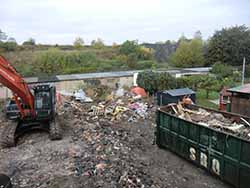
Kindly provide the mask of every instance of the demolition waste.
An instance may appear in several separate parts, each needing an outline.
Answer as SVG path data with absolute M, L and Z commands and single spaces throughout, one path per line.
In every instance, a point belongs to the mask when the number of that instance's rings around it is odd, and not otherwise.
M 133 94 L 129 91 L 124 91 L 118 89 L 118 91 L 111 92 L 104 97 L 94 92 L 78 92 L 73 98 L 70 93 L 62 95 L 61 99 L 61 103 L 58 109 L 59 113 L 59 118 L 63 131 L 63 139 L 58 141 L 49 141 L 47 133 L 35 132 L 32 134 L 26 134 L 19 139 L 16 147 L 3 149 L 0 150 L 0 172 L 10 176 L 14 187 L 64 188 L 73 187 L 94 187 L 115 188 L 117 187 L 136 188 L 184 187 L 197 188 L 199 187 L 220 188 L 228 187 L 220 181 L 212 177 L 180 158 L 170 152 L 159 149 L 154 143 L 155 119 L 155 113 L 157 108 L 152 97 L 142 97 L 139 95 Z M 3 125 L 4 118 L 0 119 L 0 131 Z M 86 95 L 89 96 L 86 101 Z
M 232 117 L 228 118 L 223 116 L 221 113 L 213 112 L 207 110 L 202 108 L 198 108 L 197 110 L 191 109 L 185 107 L 180 103 L 176 105 L 171 105 L 171 110 L 173 110 L 169 113 L 172 113 L 179 117 L 188 121 L 197 123 L 203 126 L 208 127 L 215 129 L 232 134 L 234 134 L 234 135 L 245 139 L 250 140 L 250 122 L 244 118 L 242 116 L 240 119 Z

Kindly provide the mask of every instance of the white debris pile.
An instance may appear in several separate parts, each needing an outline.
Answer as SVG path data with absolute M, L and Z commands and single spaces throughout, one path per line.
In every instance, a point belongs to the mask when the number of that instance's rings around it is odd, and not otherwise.
M 93 101 L 90 97 L 86 96 L 86 94 L 82 89 L 78 89 L 80 90 L 77 90 L 71 93 L 72 92 L 60 91 L 59 93 L 64 96 L 68 96 L 77 101 L 84 103 L 93 102 Z

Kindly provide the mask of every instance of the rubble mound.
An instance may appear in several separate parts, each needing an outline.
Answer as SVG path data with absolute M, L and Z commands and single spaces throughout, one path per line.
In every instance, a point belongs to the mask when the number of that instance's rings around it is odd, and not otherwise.
M 117 188 L 121 187 L 130 188 L 142 188 L 181 187 L 204 187 L 215 188 L 226 187 L 223 183 L 218 180 L 212 178 L 184 160 L 167 151 L 161 150 L 154 144 L 155 118 L 156 107 L 152 106 L 153 102 L 151 98 L 141 99 L 134 99 L 129 96 L 100 102 L 84 103 L 77 102 L 65 97 L 59 110 L 59 122 L 62 127 L 63 140 L 50 141 L 48 134 L 39 132 L 31 134 L 27 134 L 20 138 L 16 147 L 3 149 L 0 152 L 0 172 L 9 175 L 12 180 L 13 187 L 36 188 L 67 188 L 71 187 L 76 188 L 82 187 L 93 188 L 97 187 L 108 188 Z

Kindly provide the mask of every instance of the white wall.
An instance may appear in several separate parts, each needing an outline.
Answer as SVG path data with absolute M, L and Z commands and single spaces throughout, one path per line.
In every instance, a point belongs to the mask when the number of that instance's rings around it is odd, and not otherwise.
M 86 82 L 91 83 L 99 82 L 102 85 L 106 85 L 111 88 L 114 89 L 116 88 L 116 84 L 117 82 L 119 86 L 124 87 L 124 86 L 128 87 L 132 87 L 134 82 L 133 77 L 133 76 L 129 77 L 123 77 L 105 78 L 96 79 L 78 80 L 71 80 L 67 81 L 55 82 L 55 85 L 57 89 L 57 91 L 61 91 L 72 92 L 78 89 Z M 1 85 L 0 86 L 0 99 L 4 99 L 8 98 L 12 96 L 12 92 L 7 88 Z

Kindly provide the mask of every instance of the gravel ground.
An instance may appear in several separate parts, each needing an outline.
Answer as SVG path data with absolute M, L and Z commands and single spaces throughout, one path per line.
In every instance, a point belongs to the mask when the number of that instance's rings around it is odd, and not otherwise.
M 168 151 L 160 149 L 153 143 L 154 139 L 155 119 L 153 109 L 146 120 L 141 119 L 136 122 L 119 121 L 113 122 L 103 118 L 99 118 L 94 121 L 87 118 L 86 113 L 78 111 L 68 106 L 61 116 L 60 121 L 63 128 L 63 139 L 59 141 L 50 141 L 47 133 L 36 132 L 24 135 L 19 141 L 17 147 L 0 150 L 0 172 L 7 174 L 11 176 L 14 187 L 69 188 L 87 187 L 118 188 L 122 187 L 133 188 L 137 187 L 164 188 L 225 188 L 229 186 L 226 185 L 216 178 L 211 176 L 203 170 L 198 168 L 185 160 Z M 87 105 L 82 108 L 89 108 Z

